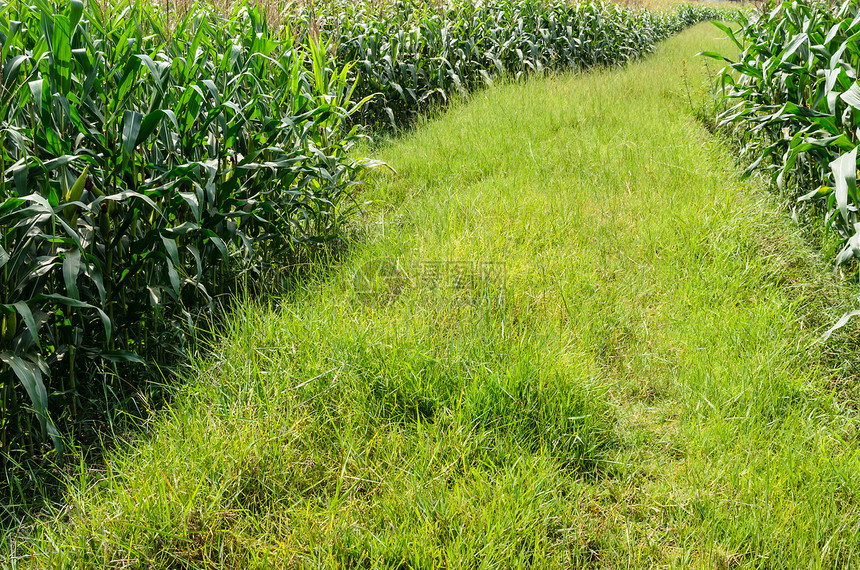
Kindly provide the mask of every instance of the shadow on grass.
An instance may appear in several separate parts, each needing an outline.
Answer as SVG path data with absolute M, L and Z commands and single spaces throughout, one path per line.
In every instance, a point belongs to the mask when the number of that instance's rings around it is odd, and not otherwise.
M 93 364 L 88 368 L 89 380 L 79 383 L 75 394 L 76 406 L 74 419 L 58 407 L 50 411 L 66 448 L 60 452 L 47 443 L 23 446 L 13 452 L 0 454 L 5 469 L 0 484 L 0 546 L 25 530 L 45 511 L 64 505 L 65 484 L 83 471 L 100 471 L 108 453 L 146 435 L 148 427 L 159 410 L 169 406 L 184 384 L 183 380 L 192 369 L 192 359 L 204 359 L 238 309 L 250 303 L 276 303 L 285 299 L 295 301 L 308 293 L 308 283 L 326 281 L 335 273 L 339 262 L 348 255 L 359 236 L 353 234 L 331 244 L 303 249 L 287 264 L 268 267 L 266 276 L 252 282 L 248 279 L 237 280 L 231 288 L 232 293 L 214 299 L 212 311 L 200 315 L 184 329 L 177 326 L 165 333 L 161 341 L 163 350 L 142 363 L 122 362 L 107 368 Z

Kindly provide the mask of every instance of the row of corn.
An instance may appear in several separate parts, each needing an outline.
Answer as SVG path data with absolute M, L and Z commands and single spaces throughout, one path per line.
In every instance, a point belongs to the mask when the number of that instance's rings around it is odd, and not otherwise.
M 376 95 L 361 114 L 365 122 L 400 125 L 421 109 L 446 103 L 450 97 L 493 83 L 493 77 L 499 75 L 521 76 L 541 71 L 620 65 L 649 53 L 659 41 L 699 21 L 720 17 L 722 11 L 708 6 L 684 6 L 671 13 L 655 13 L 611 3 L 519 0 L 498 0 L 487 3 L 461 3 L 440 7 L 398 2 L 390 6 L 384 18 L 366 4 L 338 5 L 313 12 L 335 47 L 338 61 L 356 62 L 357 92 L 360 96 Z
M 736 27 L 718 24 L 728 35 L 740 53 L 736 58 L 716 53 L 705 54 L 728 62 L 716 85 L 722 94 L 723 107 L 717 118 L 719 126 L 731 129 L 741 141 L 751 161 L 746 176 L 757 170 L 768 174 L 776 184 L 798 202 L 798 207 L 819 211 L 828 228 L 836 232 L 843 242 L 835 261 L 838 266 L 860 256 L 860 198 L 857 191 L 857 147 L 860 140 L 860 85 L 857 80 L 860 69 L 860 3 L 856 0 L 834 1 L 788 1 L 762 5 L 760 10 L 748 17 L 738 13 Z

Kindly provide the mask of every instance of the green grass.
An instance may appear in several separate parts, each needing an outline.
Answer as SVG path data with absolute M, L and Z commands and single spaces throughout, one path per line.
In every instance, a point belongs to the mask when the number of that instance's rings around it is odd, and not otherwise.
M 842 330 L 826 349 L 814 341 L 845 305 L 846 295 L 770 197 L 759 187 L 738 182 L 739 169 L 729 151 L 694 118 L 684 77 L 697 101 L 706 79 L 694 52 L 726 47 L 715 28 L 703 24 L 665 43 L 652 58 L 623 70 L 543 78 L 487 90 L 377 152 L 398 171 L 369 189 L 362 241 L 351 257 L 273 308 L 241 307 L 210 358 L 198 363 L 186 389 L 138 440 L 111 455 L 104 470 L 86 470 L 69 486 L 68 507 L 35 523 L 8 545 L 11 563 L 43 568 L 269 568 L 310 567 L 377 568 L 652 568 L 840 568 L 858 565 L 860 466 L 852 381 L 856 329 Z M 441 260 L 497 261 L 505 264 L 505 288 L 494 277 L 461 287 L 429 287 L 426 262 Z M 399 259 L 404 272 L 367 294 L 355 286 L 370 259 Z

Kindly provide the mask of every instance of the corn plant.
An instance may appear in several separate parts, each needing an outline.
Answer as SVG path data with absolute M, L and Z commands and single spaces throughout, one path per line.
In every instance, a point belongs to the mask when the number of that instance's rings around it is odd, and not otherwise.
M 354 61 L 358 95 L 375 97 L 364 107 L 363 120 L 372 124 L 402 125 L 420 111 L 434 105 L 444 105 L 451 97 L 491 83 L 494 76 L 509 75 L 519 77 L 536 72 L 620 65 L 649 53 L 659 41 L 694 23 L 719 16 L 720 11 L 704 7 L 685 7 L 672 14 L 658 14 L 612 4 L 525 0 L 500 0 L 487 3 L 457 2 L 441 6 L 397 1 L 383 7 L 351 2 L 336 2 L 310 13 L 300 14 L 298 18 L 316 18 L 336 48 L 338 61 Z
M 840 265 L 860 255 L 860 215 L 856 183 L 858 132 L 860 125 L 860 86 L 856 80 L 860 58 L 860 5 L 856 0 L 845 0 L 840 2 L 782 2 L 749 17 L 739 13 L 737 19 L 740 29 L 736 31 L 718 23 L 741 52 L 736 61 L 716 53 L 705 54 L 728 62 L 720 76 L 718 88 L 723 96 L 724 108 L 718 115 L 718 126 L 732 127 L 753 160 L 746 172 L 746 177 L 757 169 L 768 172 L 779 187 L 789 192 L 801 203 L 813 201 L 823 210 L 826 224 L 837 232 L 845 245 L 834 261 Z
M 0 268 L 3 272 L 0 282 L 0 449 L 7 456 L 18 449 L 36 453 L 39 443 L 51 438 L 56 449 L 61 446 L 57 421 L 77 418 L 82 381 L 93 384 L 95 372 L 145 360 L 169 364 L 172 350 L 182 352 L 183 340 L 219 296 L 234 291 L 241 280 L 258 280 L 270 268 L 289 263 L 299 248 L 318 246 L 338 237 L 366 166 L 345 155 L 360 133 L 345 123 L 362 105 L 353 101 L 348 66 L 334 64 L 322 39 L 305 35 L 299 43 L 285 30 L 271 30 L 256 9 L 241 5 L 229 20 L 200 7 L 169 28 L 159 12 L 139 5 L 120 3 L 104 9 L 75 0 L 58 7 L 39 0 L 32 5 L 13 3 L 0 6 L 0 47 L 3 63 L 0 123 L 4 144 L 0 153 L 4 175 L 0 182 Z

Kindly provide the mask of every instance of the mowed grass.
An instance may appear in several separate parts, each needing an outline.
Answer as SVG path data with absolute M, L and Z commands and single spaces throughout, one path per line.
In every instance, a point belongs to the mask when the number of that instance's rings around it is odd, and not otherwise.
M 362 239 L 347 259 L 272 307 L 240 307 L 211 357 L 198 363 L 183 392 L 136 441 L 111 454 L 104 469 L 87 470 L 69 485 L 68 506 L 30 526 L 8 543 L 7 566 L 50 568 L 654 568 L 839 568 L 857 566 L 860 543 L 860 465 L 852 377 L 857 332 L 843 331 L 827 350 L 815 341 L 845 303 L 845 295 L 772 199 L 759 188 L 738 182 L 738 167 L 728 149 L 696 121 L 688 101 L 701 101 L 705 74 L 695 52 L 726 47 L 715 28 L 703 24 L 663 44 L 652 58 L 623 70 L 543 78 L 484 91 L 377 152 L 397 170 L 368 189 Z M 368 283 L 380 258 L 396 269 Z M 468 265 L 486 278 L 457 279 L 457 269 Z

